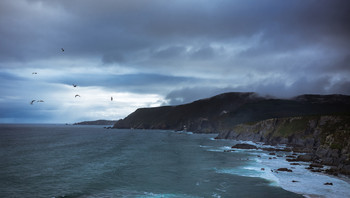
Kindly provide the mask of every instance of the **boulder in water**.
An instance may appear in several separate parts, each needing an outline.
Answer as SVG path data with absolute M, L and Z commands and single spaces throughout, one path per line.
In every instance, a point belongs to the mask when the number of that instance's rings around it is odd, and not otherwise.
M 243 149 L 257 149 L 257 147 L 253 145 L 249 144 L 237 144 L 233 146 L 232 147 L 232 148 Z

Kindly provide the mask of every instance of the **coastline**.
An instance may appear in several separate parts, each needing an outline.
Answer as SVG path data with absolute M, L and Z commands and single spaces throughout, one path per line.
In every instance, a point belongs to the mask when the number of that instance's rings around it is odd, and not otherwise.
M 322 197 L 350 197 L 350 179 L 347 177 L 342 175 L 336 176 L 320 172 L 313 172 L 306 168 L 308 168 L 312 162 L 287 162 L 288 156 L 295 154 L 294 152 L 280 151 L 268 152 L 266 148 L 283 150 L 284 146 L 276 146 L 264 145 L 259 143 L 255 143 L 251 141 L 240 141 L 236 140 L 238 144 L 247 144 L 256 146 L 258 149 L 245 149 L 231 148 L 232 145 L 222 148 L 220 152 L 227 152 L 228 154 L 234 152 L 245 152 L 249 157 L 248 161 L 248 165 L 237 169 L 220 170 L 219 173 L 234 174 L 250 177 L 259 177 L 270 181 L 272 186 L 278 186 L 288 191 L 296 193 L 308 198 Z M 285 168 L 291 171 L 277 171 L 281 168 Z

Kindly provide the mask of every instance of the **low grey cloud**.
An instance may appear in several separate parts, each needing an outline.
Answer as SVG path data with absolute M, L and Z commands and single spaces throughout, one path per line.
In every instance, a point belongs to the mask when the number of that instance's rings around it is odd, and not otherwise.
M 5 97 L 12 95 L 11 88 L 27 83 L 39 86 L 41 82 L 49 87 L 53 85 L 69 85 L 75 83 L 86 88 L 97 87 L 104 90 L 148 94 L 159 94 L 171 104 L 179 104 L 226 91 L 252 91 L 277 96 L 286 97 L 306 93 L 317 93 L 322 94 L 335 93 L 350 94 L 348 86 L 350 71 L 349 59 L 350 49 L 350 5 L 347 1 L 309 0 L 282 1 L 276 0 L 231 1 L 223 0 L 180 0 L 171 2 L 156 0 L 113 1 L 107 0 L 54 0 L 50 1 L 38 0 L 1 0 L 0 5 L 0 80 L 7 83 L 0 90 Z M 40 70 L 40 76 L 33 78 L 30 72 Z M 48 88 L 37 93 L 44 93 L 56 94 Z M 27 76 L 22 73 L 27 72 Z

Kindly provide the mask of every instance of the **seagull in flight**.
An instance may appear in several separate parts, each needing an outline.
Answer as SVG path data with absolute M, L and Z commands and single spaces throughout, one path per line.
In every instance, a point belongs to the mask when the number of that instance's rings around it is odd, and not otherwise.
M 73 87 L 77 87 L 77 85 L 75 84 L 73 84 Z
M 44 102 L 44 100 L 33 100 L 29 103 L 32 105 L 33 105 L 35 101 L 38 102 Z
M 76 99 L 76 97 L 80 97 L 80 95 L 76 94 L 75 97 Z
M 113 97 L 111 97 L 111 101 L 113 101 Z
M 37 72 L 32 72 L 32 74 L 37 74 Z
M 61 51 L 64 52 L 64 48 L 61 48 Z

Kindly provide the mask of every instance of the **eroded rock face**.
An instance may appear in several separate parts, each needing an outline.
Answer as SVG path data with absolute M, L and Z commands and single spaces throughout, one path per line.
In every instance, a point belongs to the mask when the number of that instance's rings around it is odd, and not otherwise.
M 314 116 L 302 117 L 280 118 L 275 118 L 253 123 L 243 124 L 237 125 L 229 132 L 220 133 L 217 138 L 223 138 L 249 141 L 263 142 L 270 145 L 283 144 L 294 147 L 291 149 L 296 152 L 310 153 L 306 155 L 301 155 L 296 159 L 289 159 L 289 161 L 316 161 L 325 165 L 335 166 L 341 173 L 350 174 L 350 116 L 342 115 L 344 116 Z

